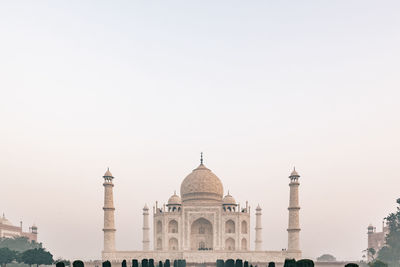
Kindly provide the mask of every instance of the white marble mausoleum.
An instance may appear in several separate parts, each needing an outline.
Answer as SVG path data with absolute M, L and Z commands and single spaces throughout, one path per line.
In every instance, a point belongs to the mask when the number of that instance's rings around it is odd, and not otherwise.
M 299 176 L 295 169 L 290 175 L 289 191 L 288 245 L 287 249 L 275 251 L 263 251 L 262 246 L 262 230 L 261 219 L 262 211 L 259 205 L 255 210 L 256 219 L 255 226 L 255 250 L 250 249 L 251 236 L 250 221 L 250 208 L 247 202 L 242 208 L 229 193 L 224 196 L 223 184 L 215 174 L 203 164 L 203 158 L 200 163 L 183 181 L 180 188 L 180 195 L 175 194 L 170 197 L 166 205 L 159 206 L 157 202 L 153 208 L 151 214 L 153 218 L 153 247 L 150 246 L 150 211 L 146 204 L 143 209 L 143 247 L 141 251 L 119 251 L 115 249 L 115 236 L 113 190 L 113 176 L 109 170 L 103 175 L 105 192 L 104 211 L 104 249 L 102 253 L 102 259 L 114 262 L 120 262 L 125 259 L 129 262 L 133 259 L 153 258 L 156 262 L 166 260 L 185 259 L 190 264 L 212 263 L 219 259 L 240 259 L 250 261 L 253 265 L 266 263 L 271 261 L 282 262 L 287 258 L 301 259 L 300 241 L 299 234 L 300 230 L 299 219 L 299 202 L 298 198 Z

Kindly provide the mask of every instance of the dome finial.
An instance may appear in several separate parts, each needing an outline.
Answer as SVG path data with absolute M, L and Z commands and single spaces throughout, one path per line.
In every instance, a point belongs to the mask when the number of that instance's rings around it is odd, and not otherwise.
M 203 152 L 201 152 L 201 154 L 200 163 L 203 164 Z

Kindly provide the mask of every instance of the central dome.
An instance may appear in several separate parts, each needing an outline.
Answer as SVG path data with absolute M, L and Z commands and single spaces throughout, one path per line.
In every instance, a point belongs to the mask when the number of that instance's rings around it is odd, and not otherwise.
M 207 168 L 201 163 L 197 168 L 192 171 L 182 182 L 180 191 L 182 198 L 182 202 L 194 202 L 198 201 L 211 202 L 221 202 L 223 195 L 223 186 L 220 180 L 211 170 Z

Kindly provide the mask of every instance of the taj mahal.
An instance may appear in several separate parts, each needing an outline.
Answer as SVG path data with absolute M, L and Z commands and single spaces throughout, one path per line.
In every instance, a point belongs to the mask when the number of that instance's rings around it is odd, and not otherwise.
M 272 251 L 263 251 L 262 246 L 262 225 L 261 220 L 262 210 L 259 205 L 255 210 L 255 250 L 250 249 L 251 236 L 250 221 L 250 207 L 247 202 L 242 208 L 229 193 L 224 196 L 223 184 L 219 178 L 209 169 L 205 166 L 201 156 L 200 165 L 196 168 L 182 181 L 179 195 L 175 193 L 171 196 L 166 204 L 159 206 L 157 201 L 151 211 L 153 232 L 153 247 L 150 246 L 150 210 L 146 204 L 143 209 L 143 228 L 142 251 L 119 251 L 115 249 L 115 234 L 113 192 L 113 176 L 108 169 L 104 175 L 104 229 L 104 249 L 102 253 L 102 259 L 114 262 L 136 259 L 140 260 L 145 258 L 157 261 L 184 259 L 190 264 L 199 264 L 214 263 L 219 259 L 242 259 L 255 264 L 264 264 L 271 261 L 282 262 L 287 258 L 301 259 L 300 243 L 299 204 L 298 193 L 300 176 L 294 168 L 289 177 L 289 186 L 288 229 L 288 242 L 287 249 Z

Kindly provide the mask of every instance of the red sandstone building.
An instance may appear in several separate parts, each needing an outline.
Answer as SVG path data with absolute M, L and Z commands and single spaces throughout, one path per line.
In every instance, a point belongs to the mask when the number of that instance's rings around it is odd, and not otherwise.
M 368 249 L 372 248 L 374 249 L 376 253 L 385 245 L 385 240 L 386 236 L 388 233 L 388 229 L 387 224 L 386 226 L 384 221 L 382 227 L 382 232 L 376 232 L 376 227 L 370 224 L 367 229 L 368 229 Z M 370 253 L 366 253 L 368 254 L 368 261 L 369 261 L 373 260 L 372 256 Z
M 38 233 L 37 230 L 38 228 L 34 225 L 31 227 L 29 227 L 29 232 L 23 232 L 22 226 L 22 222 L 21 222 L 19 227 L 14 225 L 6 218 L 4 214 L 3 215 L 0 219 L 0 238 L 6 238 L 23 237 L 27 237 L 30 241 L 34 241 L 37 242 L 37 237 Z

